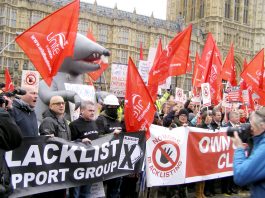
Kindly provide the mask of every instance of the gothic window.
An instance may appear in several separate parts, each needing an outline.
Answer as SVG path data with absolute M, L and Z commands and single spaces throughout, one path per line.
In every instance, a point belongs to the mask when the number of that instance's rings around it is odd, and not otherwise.
M 83 19 L 80 19 L 79 22 L 78 27 L 78 31 L 82 34 L 86 36 L 88 32 L 88 25 L 89 25 L 87 21 Z
M 249 4 L 249 0 L 244 0 L 244 7 L 243 18 L 243 22 L 244 24 L 248 24 L 248 16 Z
M 117 52 L 116 61 L 114 62 L 126 64 L 128 63 L 128 51 L 122 50 L 118 50 Z
M 240 4 L 240 0 L 235 0 L 234 15 L 234 19 L 235 21 L 239 21 L 239 16 Z
M 204 0 L 200 0 L 199 8 L 200 6 L 199 14 L 199 18 L 203 18 L 204 16 Z
M 184 0 L 183 7 L 183 16 L 186 20 L 187 12 L 187 0 Z
M 196 9 L 196 0 L 192 0 L 191 11 L 191 21 L 195 20 L 196 11 L 195 7 Z
M 231 0 L 225 0 L 225 18 L 228 18 L 229 20 L 230 16 L 230 12 Z
M 119 31 L 118 38 L 118 42 L 119 44 L 123 44 L 128 45 L 129 37 L 129 30 L 126 28 L 120 28 Z
M 32 26 L 33 25 L 35 24 L 43 18 L 42 15 L 42 13 L 37 11 L 32 11 L 31 14 L 30 22 Z
M 106 25 L 99 25 L 98 28 L 98 33 L 99 31 L 98 37 L 98 41 L 106 43 L 108 40 L 108 26 Z

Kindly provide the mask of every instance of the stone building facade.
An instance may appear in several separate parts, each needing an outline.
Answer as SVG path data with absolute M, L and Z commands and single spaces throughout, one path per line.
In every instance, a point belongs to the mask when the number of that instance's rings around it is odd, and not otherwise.
M 138 62 L 140 49 L 140 42 L 142 42 L 144 57 L 145 60 L 148 55 L 149 47 L 156 47 L 159 37 L 162 37 L 162 42 L 164 47 L 174 36 L 179 30 L 174 21 L 169 21 L 157 19 L 152 16 L 149 17 L 137 14 L 136 10 L 132 13 L 119 10 L 116 5 L 113 9 L 97 5 L 96 1 L 92 4 L 81 2 L 80 9 L 78 32 L 82 34 L 86 35 L 89 29 L 92 31 L 98 43 L 102 45 L 111 51 L 111 56 L 108 63 L 121 63 L 126 64 L 130 55 L 137 65 Z M 70 2 L 69 0 L 0 0 L 0 47 L 1 51 L 7 44 L 8 46 L 0 55 L 0 63 L 2 79 L 3 79 L 3 68 L 9 67 L 13 77 L 15 84 L 19 84 L 20 80 L 20 74 L 22 69 L 35 69 L 27 57 L 15 42 L 13 42 L 16 36 L 42 19 L 49 14 Z M 108 84 L 110 77 L 110 66 L 105 74 Z M 101 83 L 106 80 L 100 79 Z
M 248 62 L 253 58 L 255 54 L 265 47 L 265 1 L 261 0 L 167 0 L 167 20 L 174 21 L 181 19 L 186 24 L 192 23 L 195 31 L 198 36 L 201 35 L 204 39 L 209 31 L 212 33 L 222 54 L 223 61 L 229 50 L 231 43 L 234 42 L 235 54 L 235 58 L 237 69 L 237 75 L 239 75 L 243 64 L 244 58 L 246 58 Z

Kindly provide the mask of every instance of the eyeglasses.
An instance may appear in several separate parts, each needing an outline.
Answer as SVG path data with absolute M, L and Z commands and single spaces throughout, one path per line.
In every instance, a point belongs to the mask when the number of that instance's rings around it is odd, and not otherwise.
M 65 105 L 65 102 L 58 102 L 51 104 L 54 105 L 58 105 L 56 106 Z

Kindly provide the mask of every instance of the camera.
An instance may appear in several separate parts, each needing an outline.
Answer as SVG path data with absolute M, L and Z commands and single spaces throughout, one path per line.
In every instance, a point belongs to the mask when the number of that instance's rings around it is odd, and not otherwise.
M 235 131 L 238 132 L 239 136 L 244 143 L 248 142 L 247 141 L 251 136 L 251 127 L 250 123 L 244 123 L 239 126 L 237 127 L 228 127 L 227 132 L 227 136 L 234 137 L 234 133 Z

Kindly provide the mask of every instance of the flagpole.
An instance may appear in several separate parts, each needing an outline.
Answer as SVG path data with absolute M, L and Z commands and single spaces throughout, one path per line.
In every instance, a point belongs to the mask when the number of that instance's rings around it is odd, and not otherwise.
M 5 50 L 7 48 L 16 40 L 16 38 L 12 40 L 5 46 L 4 47 L 0 52 L 1 55 Z M 16 35 L 20 35 L 22 33 L 20 32 L 16 32 Z
M 108 92 L 107 85 L 106 81 L 105 72 L 103 72 L 104 82 L 106 91 Z
M 0 52 L 1 55 L 5 50 L 7 48 L 16 40 L 14 39 L 8 43 Z
M 186 74 L 187 75 L 186 73 L 184 77 L 183 76 L 183 81 L 182 86 L 181 86 L 184 91 L 184 86 L 186 78 Z

